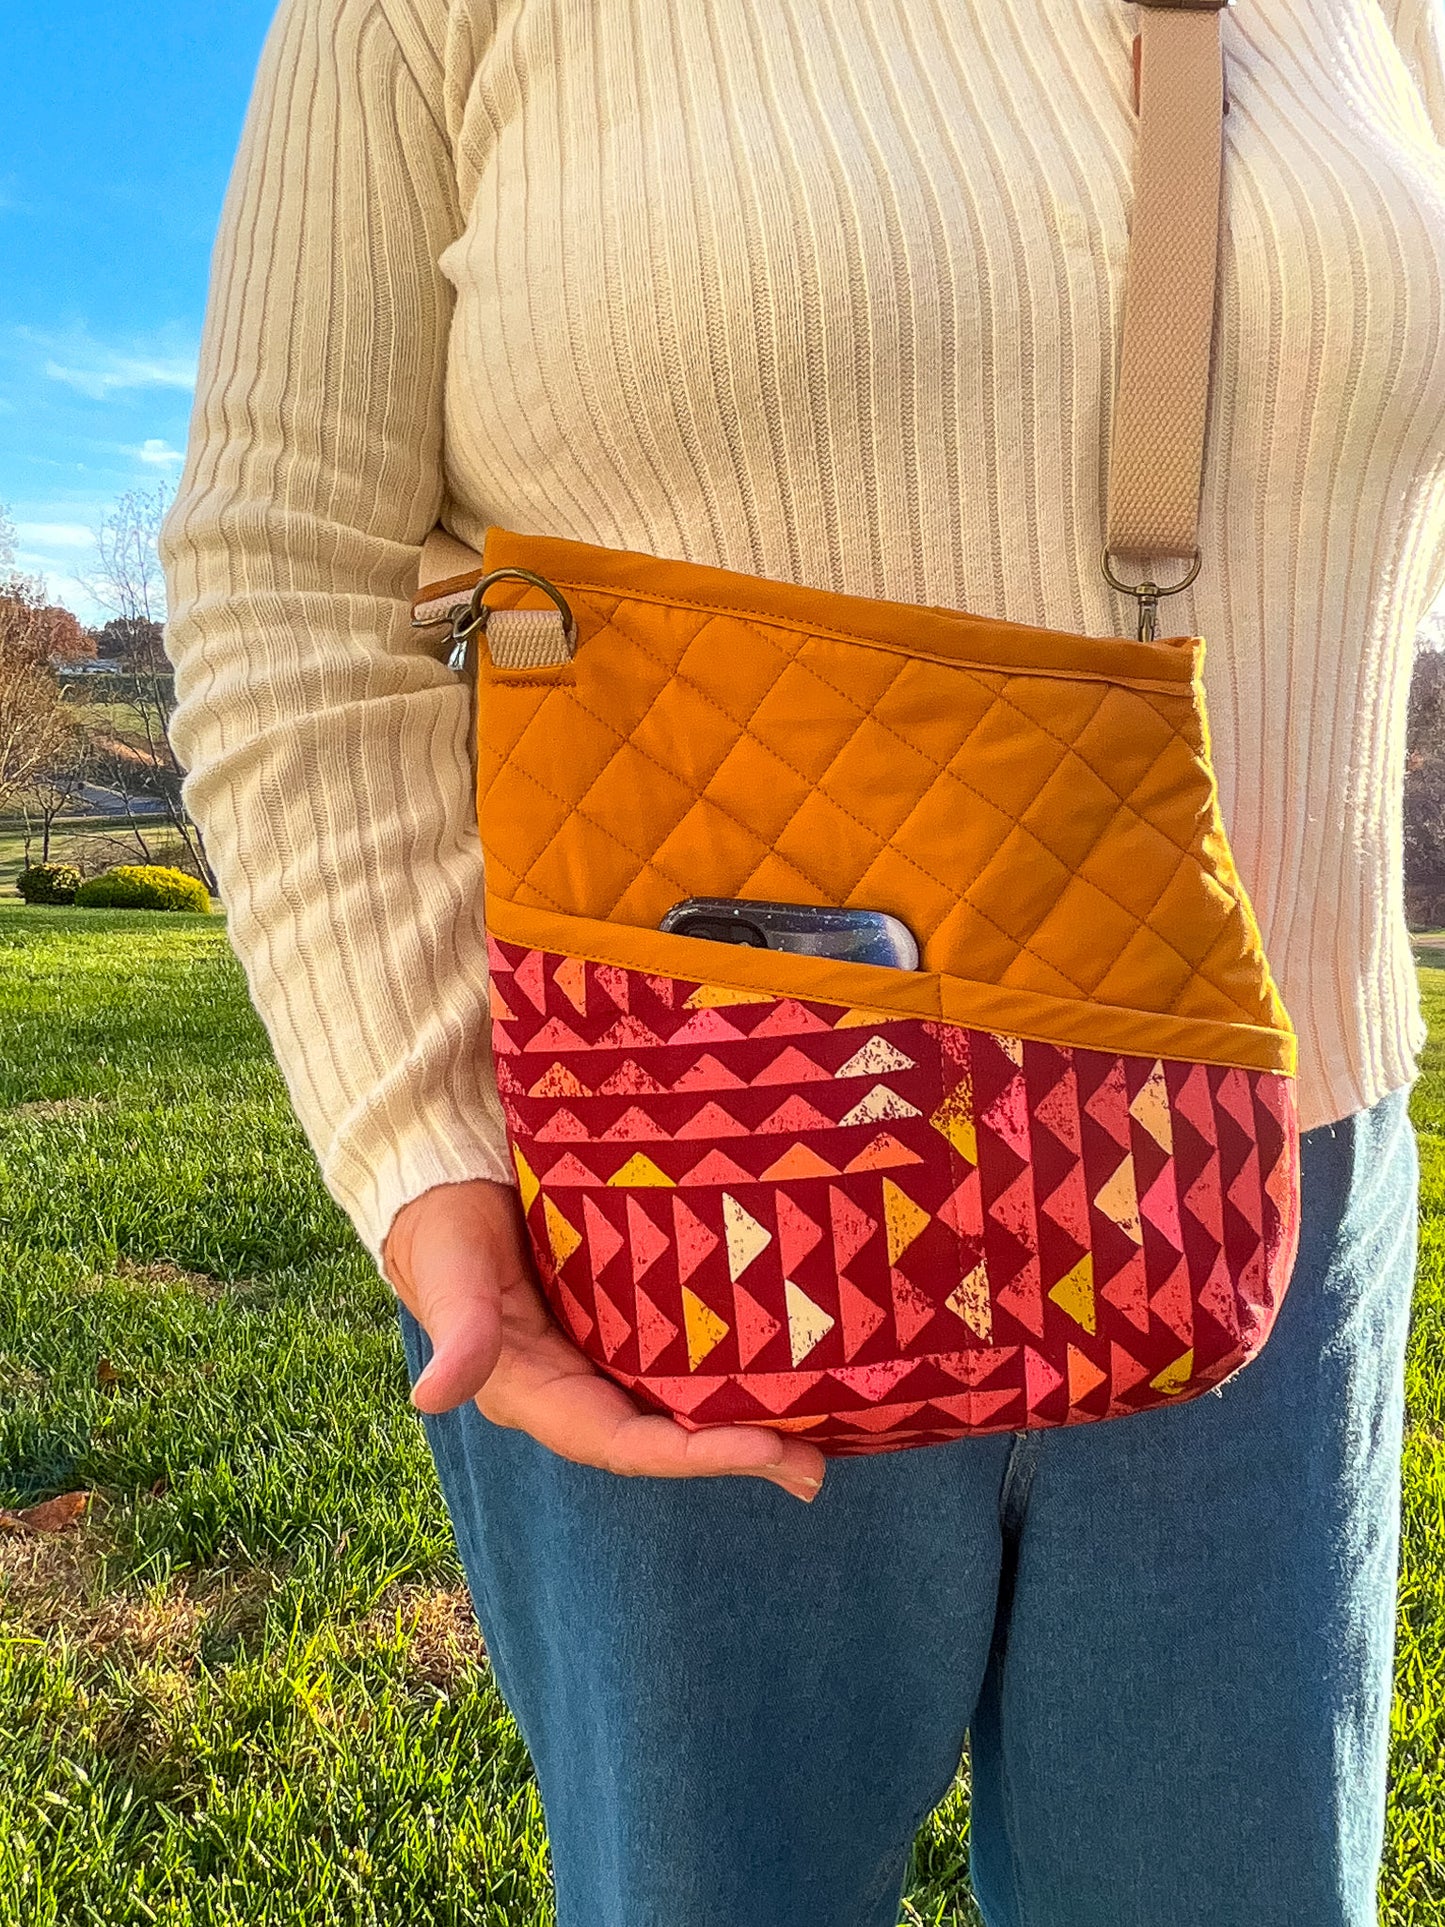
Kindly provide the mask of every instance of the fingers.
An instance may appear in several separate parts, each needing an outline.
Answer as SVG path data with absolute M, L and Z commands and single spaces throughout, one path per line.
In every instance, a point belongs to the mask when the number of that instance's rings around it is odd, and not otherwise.
M 412 1401 L 418 1410 L 434 1414 L 449 1411 L 478 1395 L 495 1366 L 500 1346 L 500 1318 L 495 1303 L 490 1301 L 479 1281 L 481 1267 L 472 1253 L 450 1272 L 429 1275 L 427 1287 L 419 1294 L 424 1312 L 421 1320 L 432 1342 L 433 1356 L 412 1387 Z
M 512 1220 L 515 1208 L 504 1186 L 480 1183 L 440 1187 L 405 1208 L 386 1243 L 387 1270 L 400 1297 L 428 1333 L 433 1356 L 413 1387 L 412 1401 L 421 1412 L 447 1412 L 477 1395 L 494 1368 L 502 1343 L 502 1299 L 522 1264 Z
M 641 1412 L 623 1390 L 592 1370 L 558 1332 L 556 1349 L 548 1340 L 521 1351 L 506 1350 L 477 1404 L 492 1422 L 523 1430 L 563 1457 L 626 1476 L 676 1478 L 750 1475 L 764 1477 L 799 1498 L 810 1502 L 821 1487 L 826 1462 L 815 1446 L 763 1427 L 727 1426 L 690 1431 L 663 1415 Z
M 471 1398 L 494 1423 L 525 1431 L 564 1458 L 624 1475 L 675 1478 L 739 1475 L 763 1477 L 808 1501 L 821 1487 L 825 1463 L 819 1450 L 803 1441 L 759 1426 L 727 1426 L 691 1431 L 663 1416 L 641 1411 L 620 1387 L 601 1375 L 553 1320 L 532 1271 L 516 1194 L 510 1187 L 479 1180 L 434 1188 L 399 1211 L 385 1244 L 384 1264 L 395 1290 L 432 1340 L 432 1358 L 412 1389 L 413 1404 L 424 1413 L 444 1413 Z

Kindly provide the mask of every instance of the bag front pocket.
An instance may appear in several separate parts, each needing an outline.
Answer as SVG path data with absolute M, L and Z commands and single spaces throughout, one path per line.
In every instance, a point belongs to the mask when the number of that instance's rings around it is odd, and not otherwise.
M 593 1361 L 645 1403 L 693 1426 L 747 1421 L 805 1433 L 829 1453 L 876 1451 L 979 1433 L 1108 1417 L 1195 1395 L 1233 1373 L 1264 1343 L 1293 1257 L 1296 1141 L 1287 1079 L 1274 1073 L 1092 1050 L 788 992 L 817 980 L 815 960 L 768 956 L 775 988 L 721 985 L 492 937 L 493 1035 L 498 1077 L 533 1251 L 555 1315 Z M 662 939 L 664 955 L 688 956 L 691 939 Z

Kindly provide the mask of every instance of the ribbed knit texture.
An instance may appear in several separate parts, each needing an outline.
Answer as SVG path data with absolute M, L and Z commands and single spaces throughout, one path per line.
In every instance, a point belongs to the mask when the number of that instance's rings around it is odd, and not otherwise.
M 163 539 L 179 700 L 174 734 L 254 996 L 327 1181 L 374 1253 L 400 1204 L 440 1181 L 510 1175 L 486 1041 L 481 865 L 469 788 L 466 693 L 408 629 L 419 543 L 438 515 L 475 545 L 491 522 L 860 593 L 1106 635 L 1133 620 L 1098 572 L 1130 196 L 1129 49 L 1138 9 L 1103 0 L 286 0 L 268 38 L 217 242 L 188 461 Z M 1335 1120 L 1411 1080 L 1422 1034 L 1401 902 L 1401 783 L 1412 634 L 1445 579 L 1445 0 L 1240 0 L 1224 20 L 1230 84 L 1219 332 L 1206 450 L 1199 581 L 1163 608 L 1164 633 L 1202 633 L 1223 809 L 1301 1045 L 1304 1126 Z

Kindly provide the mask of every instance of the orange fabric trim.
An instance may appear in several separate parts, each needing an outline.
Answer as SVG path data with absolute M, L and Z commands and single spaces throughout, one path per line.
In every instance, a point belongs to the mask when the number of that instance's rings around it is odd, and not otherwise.
M 521 534 L 492 525 L 484 538 L 484 573 L 509 565 L 530 568 L 561 587 L 710 613 L 758 619 L 804 633 L 901 651 L 911 657 L 1014 674 L 1089 676 L 1168 694 L 1186 692 L 1199 670 L 1204 644 L 1198 637 L 1165 638 L 1150 644 L 1127 638 L 1094 638 L 940 608 L 844 594 L 697 564 L 555 538 Z M 494 606 L 551 605 L 525 584 L 504 581 L 487 594 Z M 452 585 L 428 587 L 427 600 Z
M 1295 1075 L 1297 1046 L 1292 1032 L 1172 1017 L 1018 991 L 931 972 L 910 972 L 742 947 L 524 907 L 488 893 L 486 926 L 503 941 L 683 980 L 846 1006 L 882 1016 L 922 1017 L 1058 1045 Z

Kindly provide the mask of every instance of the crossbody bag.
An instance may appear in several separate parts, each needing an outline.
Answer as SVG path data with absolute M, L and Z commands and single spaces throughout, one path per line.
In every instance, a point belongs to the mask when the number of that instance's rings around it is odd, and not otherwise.
M 1268 1339 L 1295 1258 L 1299 1209 L 1295 1045 L 1221 821 L 1201 685 L 1202 639 L 1157 636 L 1158 600 L 1193 581 L 1216 288 L 1225 102 L 1220 5 L 1151 0 L 1135 45 L 1137 144 L 1121 358 L 1110 453 L 1104 574 L 1139 605 L 1135 634 L 1099 638 L 810 586 L 493 526 L 478 553 L 439 527 L 425 547 L 414 619 L 446 629 L 455 665 L 474 677 L 477 812 L 484 857 L 494 1063 L 532 1251 L 554 1315 L 601 1371 L 688 1427 L 744 1421 L 801 1433 L 829 1453 L 876 1452 L 994 1431 L 1108 1419 L 1195 1397 L 1243 1367 Z M 672 905 L 695 896 L 886 910 L 917 936 L 917 970 L 748 948 L 658 929 Z M 1162 559 L 1186 564 L 1170 588 L 1154 579 Z

